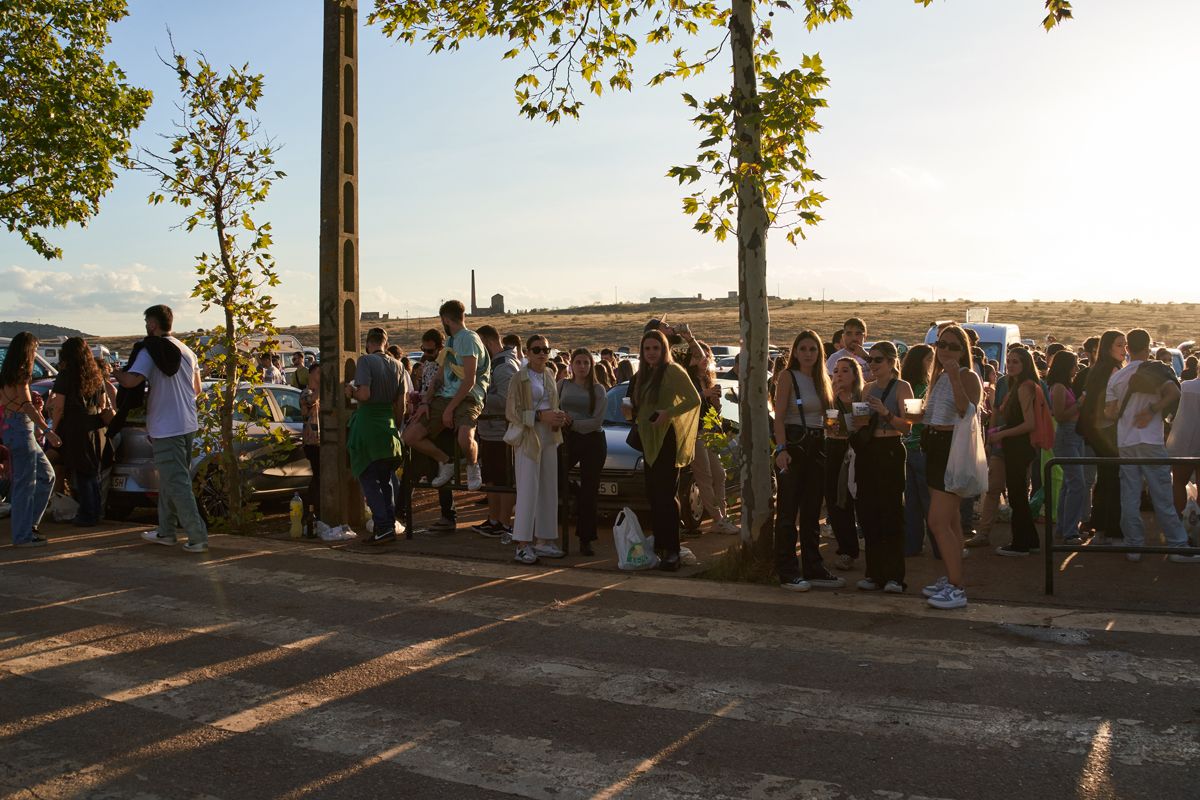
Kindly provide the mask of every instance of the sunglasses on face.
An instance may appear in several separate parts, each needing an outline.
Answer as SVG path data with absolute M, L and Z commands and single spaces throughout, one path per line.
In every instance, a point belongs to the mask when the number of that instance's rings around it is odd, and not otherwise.
M 882 364 L 887 362 L 889 360 L 885 357 L 881 356 L 869 356 L 867 359 L 868 363 L 873 364 Z
M 957 343 L 944 340 L 937 340 L 935 346 L 939 349 L 944 349 L 953 352 L 962 352 L 963 349 L 961 345 Z
M 528 348 L 529 353 L 535 355 L 541 355 L 550 353 L 550 348 L 541 346 L 536 346 L 536 345 Z

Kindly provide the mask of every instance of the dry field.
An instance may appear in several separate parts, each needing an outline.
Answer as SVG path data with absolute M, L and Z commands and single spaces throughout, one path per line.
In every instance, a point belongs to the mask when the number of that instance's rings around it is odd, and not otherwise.
M 931 320 L 962 319 L 967 305 L 985 305 L 991 308 L 990 321 L 1019 324 L 1023 337 L 1043 341 L 1049 333 L 1070 344 L 1113 327 L 1124 331 L 1144 326 L 1155 339 L 1173 346 L 1184 340 L 1200 338 L 1200 311 L 1195 303 L 1148 304 L 1063 302 L 912 302 L 864 303 L 779 300 L 770 302 L 772 342 L 786 345 L 801 328 L 812 327 L 828 340 L 847 317 L 859 316 L 868 324 L 869 338 L 890 338 L 914 343 L 922 340 Z M 668 321 L 688 322 L 699 337 L 713 344 L 736 344 L 738 340 L 737 307 L 733 301 L 675 301 L 654 306 L 643 304 L 586 307 L 491 318 L 473 318 L 472 328 L 490 322 L 503 334 L 516 333 L 524 337 L 535 332 L 545 333 L 556 347 L 635 346 L 645 320 L 666 313 Z M 390 320 L 383 324 L 393 340 L 406 350 L 418 349 L 420 333 L 437 323 L 436 319 Z M 317 345 L 316 325 L 284 327 L 281 332 L 295 335 L 306 345 Z M 126 354 L 136 336 L 102 338 L 101 342 Z

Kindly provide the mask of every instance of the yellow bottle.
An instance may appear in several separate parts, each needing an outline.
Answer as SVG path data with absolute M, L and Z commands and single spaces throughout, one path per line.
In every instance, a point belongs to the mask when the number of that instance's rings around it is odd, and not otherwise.
M 297 491 L 290 502 L 290 538 L 295 539 L 301 539 L 304 510 L 302 501 Z

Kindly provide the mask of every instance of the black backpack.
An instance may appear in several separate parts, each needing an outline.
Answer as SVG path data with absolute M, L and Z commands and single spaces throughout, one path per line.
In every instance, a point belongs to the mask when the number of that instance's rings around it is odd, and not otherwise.
M 1156 360 L 1149 360 L 1141 363 L 1129 381 L 1117 416 L 1118 421 L 1124 413 L 1134 394 L 1139 393 L 1151 395 L 1158 395 L 1163 385 L 1169 381 L 1179 388 L 1180 381 L 1170 366 Z M 1178 400 L 1162 409 L 1161 415 L 1165 419 L 1174 413 L 1178 406 Z

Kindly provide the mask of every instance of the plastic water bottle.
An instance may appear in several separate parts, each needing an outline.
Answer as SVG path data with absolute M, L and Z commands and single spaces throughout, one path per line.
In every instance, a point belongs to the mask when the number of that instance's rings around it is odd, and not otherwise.
M 290 537 L 293 539 L 299 539 L 302 535 L 302 531 L 304 511 L 303 503 L 297 491 L 290 502 Z

